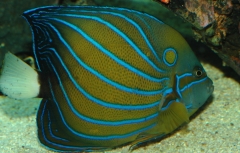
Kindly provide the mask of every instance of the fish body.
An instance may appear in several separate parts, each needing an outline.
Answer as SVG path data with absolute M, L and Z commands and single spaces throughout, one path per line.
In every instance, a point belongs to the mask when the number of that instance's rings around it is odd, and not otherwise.
M 178 32 L 157 19 L 147 14 L 122 8 L 86 6 L 64 7 L 52 7 L 48 6 L 25 11 L 23 15 L 31 27 L 33 38 L 33 46 L 36 64 L 44 79 L 41 82 L 41 97 L 43 97 L 37 116 L 38 136 L 41 143 L 51 149 L 58 151 L 82 151 L 103 150 L 131 142 L 133 147 L 141 143 L 164 135 L 172 131 L 184 123 L 188 122 L 189 118 L 199 107 L 203 105 L 213 91 L 212 81 L 207 76 L 205 71 L 186 42 Z

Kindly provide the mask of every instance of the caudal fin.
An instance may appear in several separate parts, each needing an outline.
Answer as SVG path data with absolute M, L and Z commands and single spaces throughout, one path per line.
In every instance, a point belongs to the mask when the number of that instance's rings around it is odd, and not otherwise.
M 4 61 L 2 67 L 0 78 L 0 89 L 3 94 L 11 98 L 17 99 L 21 99 L 30 98 L 38 96 L 40 88 L 40 85 L 38 79 L 38 73 L 32 68 L 27 64 L 17 57 L 8 51 L 5 55 Z

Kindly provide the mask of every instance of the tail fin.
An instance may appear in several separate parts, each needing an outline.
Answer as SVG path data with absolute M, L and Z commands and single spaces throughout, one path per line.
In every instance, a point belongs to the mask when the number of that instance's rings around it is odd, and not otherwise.
M 6 95 L 11 98 L 18 99 L 32 98 L 38 96 L 40 88 L 40 85 L 38 79 L 38 73 L 32 68 L 27 64 L 17 57 L 8 51 L 5 55 L 4 61 L 2 67 L 0 78 L 0 89 L 3 94 Z

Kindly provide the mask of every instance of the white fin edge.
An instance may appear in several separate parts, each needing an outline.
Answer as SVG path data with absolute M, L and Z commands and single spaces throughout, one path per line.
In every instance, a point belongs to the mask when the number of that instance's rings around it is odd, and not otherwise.
M 38 74 L 34 69 L 24 62 L 19 58 L 13 54 L 9 52 L 8 51 L 5 55 L 4 61 L 2 67 L 0 78 L 0 89 L 2 93 L 10 98 L 19 99 L 23 99 L 32 98 L 38 96 L 40 89 L 40 85 L 38 79 Z

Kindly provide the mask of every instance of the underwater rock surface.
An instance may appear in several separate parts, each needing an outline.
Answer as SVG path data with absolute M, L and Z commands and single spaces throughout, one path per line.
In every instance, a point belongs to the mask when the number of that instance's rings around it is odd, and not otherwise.
M 217 1 L 210 0 L 206 1 L 198 0 L 172 0 L 168 5 L 162 4 L 172 11 L 179 15 L 193 25 L 193 28 L 195 40 L 203 42 L 215 52 L 217 53 L 219 57 L 223 60 L 224 63 L 232 68 L 240 75 L 240 22 L 240 18 L 239 14 L 240 10 L 240 1 L 236 0 L 215 0 Z

